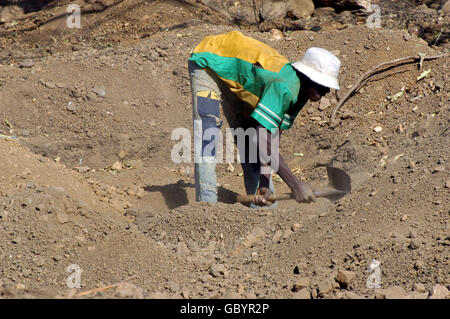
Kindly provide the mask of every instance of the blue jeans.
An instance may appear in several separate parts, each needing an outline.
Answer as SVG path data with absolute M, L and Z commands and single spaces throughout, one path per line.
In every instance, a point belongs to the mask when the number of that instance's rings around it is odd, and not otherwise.
M 234 95 L 212 71 L 199 67 L 195 62 L 189 61 L 188 65 L 191 84 L 193 115 L 194 148 L 196 200 L 206 202 L 217 202 L 216 153 L 216 148 L 218 140 L 218 135 L 222 125 L 222 121 L 220 117 L 220 107 L 229 125 L 234 128 L 248 126 L 243 117 L 236 116 L 237 111 L 233 112 L 239 108 L 239 102 Z M 247 163 L 245 154 L 240 154 L 242 165 L 245 187 L 247 194 L 256 194 L 259 187 L 260 173 L 260 165 L 257 163 Z M 269 186 L 272 192 L 276 192 L 275 191 L 271 175 Z M 276 208 L 278 203 L 275 203 L 267 208 Z M 250 207 L 261 208 L 251 203 Z

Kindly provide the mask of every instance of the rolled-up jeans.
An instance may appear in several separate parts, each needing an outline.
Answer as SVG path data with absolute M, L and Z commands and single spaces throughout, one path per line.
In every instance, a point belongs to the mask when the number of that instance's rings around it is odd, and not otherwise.
M 231 104 L 235 104 L 236 98 L 230 90 L 226 87 L 221 79 L 213 72 L 206 68 L 202 68 L 192 61 L 189 61 L 188 66 L 191 84 L 191 88 L 193 111 L 194 160 L 196 196 L 197 201 L 217 203 L 217 201 L 216 152 L 216 148 L 218 141 L 218 135 L 223 123 L 220 116 L 220 109 L 225 113 L 236 109 L 237 105 L 223 105 L 226 103 Z M 247 194 L 256 194 L 259 187 L 260 175 L 260 164 L 248 162 L 246 154 L 240 154 L 242 168 L 244 177 L 244 182 Z M 239 117 L 235 122 L 228 121 L 229 126 L 235 128 L 241 127 L 245 120 Z M 273 194 L 275 191 L 271 175 L 269 187 Z M 234 114 L 224 114 L 223 118 L 236 118 Z M 278 203 L 274 203 L 270 206 L 263 206 L 269 208 L 276 208 Z M 261 207 L 251 203 L 250 207 L 257 208 Z M 248 151 L 248 144 L 246 148 Z

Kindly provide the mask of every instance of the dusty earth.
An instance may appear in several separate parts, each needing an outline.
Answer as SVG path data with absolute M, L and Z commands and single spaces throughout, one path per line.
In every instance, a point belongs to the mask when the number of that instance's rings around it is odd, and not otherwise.
M 80 29 L 66 28 L 64 12 L 69 1 L 42 1 L 42 5 L 15 7 L 0 25 L 0 269 L 0 298 L 449 298 L 450 271 L 449 195 L 450 189 L 449 160 L 449 57 L 406 65 L 378 74 L 340 108 L 335 124 L 328 122 L 335 103 L 364 72 L 384 61 L 407 56 L 444 54 L 448 49 L 445 31 L 430 41 L 425 35 L 408 31 L 407 21 L 415 21 L 409 10 L 418 7 L 411 1 L 382 28 L 368 29 L 359 10 L 338 13 L 324 10 L 310 18 L 322 28 L 286 30 L 281 40 L 275 40 L 273 32 L 260 32 L 257 25 L 245 23 L 199 1 L 74 1 L 84 5 Z M 205 36 L 237 29 L 274 47 L 291 60 L 298 60 L 309 46 L 319 46 L 333 51 L 342 61 L 340 80 L 343 92 L 329 94 L 322 103 L 309 103 L 280 141 L 282 153 L 298 177 L 316 186 L 326 183 L 325 169 L 316 163 L 329 163 L 347 170 L 353 178 L 353 192 L 334 204 L 322 199 L 312 204 L 299 204 L 294 201 L 279 202 L 279 210 L 253 210 L 234 202 L 235 194 L 244 191 L 239 163 L 218 165 L 220 204 L 194 203 L 193 164 L 173 164 L 170 156 L 173 145 L 172 130 L 180 127 L 191 128 L 191 108 L 187 60 L 192 49 Z M 381 263 L 381 289 L 369 288 L 367 267 L 374 258 Z M 444 20 L 443 1 L 430 2 L 429 25 Z M 80 288 L 70 288 L 67 284 L 72 263 L 81 267 Z M 275 177 L 277 192 L 288 192 L 286 185 Z M 20 3 L 16 1 L 0 1 L 1 5 Z M 329 23 L 346 15 L 349 20 Z

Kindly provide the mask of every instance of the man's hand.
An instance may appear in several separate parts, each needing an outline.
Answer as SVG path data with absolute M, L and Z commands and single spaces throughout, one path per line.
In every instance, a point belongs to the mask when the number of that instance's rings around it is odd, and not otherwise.
M 294 193 L 295 198 L 299 203 L 303 203 L 305 202 L 307 203 L 316 201 L 316 198 L 311 187 L 308 183 L 304 183 L 299 181 L 292 189 L 293 195 Z
M 268 200 L 269 196 L 272 194 L 271 190 L 267 187 L 260 187 L 257 192 L 253 201 L 253 204 L 260 206 L 269 206 L 273 204 L 272 202 Z

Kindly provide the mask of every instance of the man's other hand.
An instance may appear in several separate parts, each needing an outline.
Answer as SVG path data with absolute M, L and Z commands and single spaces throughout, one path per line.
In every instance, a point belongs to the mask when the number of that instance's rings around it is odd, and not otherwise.
M 292 190 L 293 193 L 297 202 L 302 203 L 316 202 L 316 198 L 311 187 L 308 183 L 298 182 Z
M 253 204 L 260 206 L 269 206 L 273 204 L 272 202 L 268 200 L 269 196 L 272 194 L 271 190 L 267 187 L 262 187 L 258 189 L 258 190 L 253 201 Z

